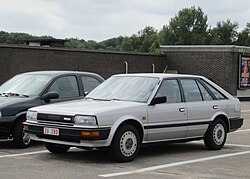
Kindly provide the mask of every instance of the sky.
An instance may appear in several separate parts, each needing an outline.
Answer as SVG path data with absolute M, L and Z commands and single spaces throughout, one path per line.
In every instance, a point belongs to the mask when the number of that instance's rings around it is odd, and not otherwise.
M 164 25 L 169 24 L 170 19 L 174 17 L 182 8 L 189 8 L 193 6 L 202 8 L 203 12 L 207 15 L 209 25 L 214 27 L 218 21 L 225 21 L 229 19 L 233 22 L 238 22 L 240 30 L 245 29 L 246 23 L 250 22 L 250 0 L 163 0 L 1 0 L 0 13 L 0 31 L 15 32 L 23 32 L 38 36 L 47 35 L 62 39 L 67 38 L 76 38 L 80 39 L 100 41 L 119 36 L 131 36 L 147 26 L 151 26 L 160 31 Z

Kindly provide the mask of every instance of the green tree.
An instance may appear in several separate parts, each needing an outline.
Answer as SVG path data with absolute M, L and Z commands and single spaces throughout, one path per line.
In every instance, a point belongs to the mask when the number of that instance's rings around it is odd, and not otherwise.
M 153 27 L 149 26 L 147 26 L 142 30 L 138 32 L 139 46 L 137 50 L 141 52 L 149 52 L 153 53 L 158 51 L 159 49 L 159 45 L 157 37 L 158 35 L 157 29 L 156 31 Z
M 233 23 L 229 20 L 225 21 L 221 21 L 217 23 L 217 26 L 212 29 L 210 34 L 211 44 L 222 45 L 231 45 L 235 43 L 237 39 L 238 35 L 237 28 L 238 30 L 238 24 L 237 22 L 233 22 Z
M 80 40 L 76 38 L 69 38 L 71 39 L 66 39 L 65 46 L 67 48 L 86 48 L 86 41 L 84 40 Z
M 185 8 L 178 12 L 178 13 L 175 17 L 170 20 L 169 25 L 167 25 L 163 26 L 163 28 L 159 33 L 159 40 L 160 44 L 171 45 L 183 45 L 206 44 L 208 40 L 208 30 L 207 17 L 199 6 L 197 9 L 194 6 L 190 8 Z
M 238 38 L 236 44 L 239 45 L 246 46 L 250 46 L 250 23 L 247 23 L 245 29 L 241 32 L 239 33 Z
M 156 30 L 152 27 L 148 26 L 138 32 L 137 34 L 133 34 L 132 36 L 128 37 L 126 37 L 123 39 L 119 49 L 121 51 L 129 51 L 142 52 L 146 52 L 155 53 L 159 52 L 159 45 L 157 37 L 158 35 L 157 30 Z
M 123 39 L 120 45 L 119 50 L 120 51 L 134 51 L 135 50 L 134 47 L 133 39 L 130 37 L 127 37 L 123 38 Z

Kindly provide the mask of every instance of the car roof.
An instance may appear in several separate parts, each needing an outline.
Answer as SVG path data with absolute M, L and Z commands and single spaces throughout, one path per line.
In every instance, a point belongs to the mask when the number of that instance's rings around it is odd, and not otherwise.
M 22 74 L 33 74 L 42 75 L 46 75 L 57 76 L 65 74 L 75 74 L 88 75 L 92 75 L 99 76 L 98 74 L 89 72 L 73 71 L 35 71 L 31 72 L 26 72 Z
M 196 75 L 182 74 L 177 74 L 161 73 L 135 73 L 133 74 L 123 74 L 113 75 L 116 76 L 131 76 L 146 77 L 150 77 L 165 78 L 180 77 L 184 77 L 188 78 L 186 77 L 195 78 L 203 78 L 205 77 Z

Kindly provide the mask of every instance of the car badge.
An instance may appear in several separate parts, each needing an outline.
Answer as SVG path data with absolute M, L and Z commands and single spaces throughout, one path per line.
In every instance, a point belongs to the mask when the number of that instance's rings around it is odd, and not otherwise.
M 71 119 L 72 118 L 64 117 L 65 122 L 66 121 L 70 121 Z

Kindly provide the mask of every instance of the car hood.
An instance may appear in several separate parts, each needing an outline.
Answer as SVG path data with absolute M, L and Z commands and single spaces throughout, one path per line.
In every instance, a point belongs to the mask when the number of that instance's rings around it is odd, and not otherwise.
M 62 115 L 71 115 L 73 116 L 77 114 L 84 115 L 99 115 L 103 113 L 108 112 L 116 111 L 118 110 L 122 112 L 124 109 L 142 106 L 146 106 L 146 103 L 129 102 L 125 101 L 118 101 L 114 100 L 110 101 L 87 100 L 76 100 L 78 101 L 73 101 L 54 104 L 36 107 L 30 109 L 28 110 L 36 111 L 39 113 L 55 114 Z
M 3 108 L 10 105 L 20 103 L 26 102 L 31 100 L 30 98 L 22 97 L 8 97 L 0 96 L 0 108 Z

